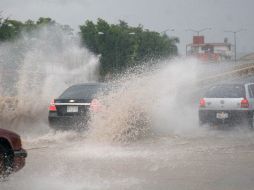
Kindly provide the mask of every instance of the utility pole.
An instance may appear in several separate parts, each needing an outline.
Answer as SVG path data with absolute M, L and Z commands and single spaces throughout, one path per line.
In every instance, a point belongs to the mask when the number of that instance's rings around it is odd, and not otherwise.
M 244 29 L 239 29 L 241 30 L 231 31 L 223 31 L 229 33 L 233 33 L 234 35 L 234 47 L 235 45 L 234 50 L 234 60 L 236 64 L 237 47 L 236 38 L 236 34 L 240 32 L 245 31 Z

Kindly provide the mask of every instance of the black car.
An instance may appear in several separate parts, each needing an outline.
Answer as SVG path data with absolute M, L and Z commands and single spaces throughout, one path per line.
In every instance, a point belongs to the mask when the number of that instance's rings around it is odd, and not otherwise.
M 56 129 L 78 129 L 86 127 L 86 124 L 89 119 L 89 115 L 90 111 L 96 112 L 100 109 L 100 104 L 96 96 L 101 95 L 108 90 L 108 86 L 103 83 L 87 83 L 83 84 L 79 84 L 71 86 L 64 91 L 57 99 L 53 99 L 50 104 L 49 108 L 49 112 L 48 119 L 50 127 Z

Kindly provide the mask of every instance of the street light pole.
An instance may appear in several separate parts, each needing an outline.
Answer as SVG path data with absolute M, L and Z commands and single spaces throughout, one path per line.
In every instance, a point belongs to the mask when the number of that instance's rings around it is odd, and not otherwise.
M 234 43 L 235 45 L 234 52 L 235 64 L 236 62 L 236 46 L 237 48 L 236 39 L 236 32 L 234 32 Z
M 169 28 L 165 30 L 160 32 L 160 34 L 166 34 L 167 31 L 173 31 L 171 32 L 175 31 L 175 29 L 171 29 Z
M 234 35 L 234 47 L 235 45 L 234 50 L 234 60 L 236 64 L 236 57 L 237 49 L 236 38 L 236 34 L 242 31 L 244 31 L 244 29 L 239 29 L 241 30 L 233 31 L 223 31 L 229 33 L 233 33 Z
M 164 35 L 165 36 L 167 31 L 175 32 L 174 31 L 176 30 L 172 28 L 173 29 L 169 28 L 167 29 L 158 33 L 160 33 L 160 35 Z M 172 53 L 172 47 L 169 48 L 170 52 L 169 50 L 170 56 Z M 168 37 L 169 37 L 169 36 L 168 35 Z
M 197 34 L 198 37 L 201 31 L 202 32 L 207 30 L 211 30 L 213 28 L 204 28 L 199 30 L 189 29 L 184 30 L 186 31 L 190 31 L 198 33 Z
M 115 44 L 115 62 L 113 64 L 113 69 L 116 70 L 117 70 L 117 65 L 119 64 L 117 64 L 119 56 L 119 51 L 120 53 L 121 49 L 119 50 L 118 46 L 119 42 L 119 39 L 116 39 Z M 97 32 L 97 34 L 101 36 L 103 36 L 103 34 L 106 38 L 106 33 L 105 33 L 101 31 Z M 137 35 L 136 34 L 135 32 L 129 32 L 128 35 L 133 36 Z

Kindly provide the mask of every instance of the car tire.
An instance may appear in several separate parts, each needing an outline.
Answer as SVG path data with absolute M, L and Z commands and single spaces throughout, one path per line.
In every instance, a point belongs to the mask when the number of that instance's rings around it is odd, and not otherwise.
M 199 124 L 198 122 L 199 126 L 200 127 L 204 127 L 207 123 L 203 118 L 199 117 Z
M 203 115 L 201 111 L 200 110 L 198 116 L 198 120 L 199 124 L 198 122 L 199 127 L 204 127 L 205 124 L 207 124 L 207 122 L 204 116 L 204 113 Z
M 248 126 L 251 130 L 252 129 L 254 128 L 254 112 L 250 112 L 248 122 Z
M 203 127 L 204 123 L 204 121 L 203 123 L 200 119 L 198 125 L 199 123 L 199 127 Z
M 0 144 L 0 176 L 2 177 L 6 177 L 12 172 L 13 158 L 12 154 L 9 149 L 4 146 L 5 145 Z

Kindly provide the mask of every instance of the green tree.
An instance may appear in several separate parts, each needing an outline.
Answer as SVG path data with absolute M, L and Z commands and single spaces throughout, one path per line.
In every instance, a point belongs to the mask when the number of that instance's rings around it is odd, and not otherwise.
M 73 35 L 73 29 L 68 25 L 60 25 L 50 18 L 41 17 L 36 21 L 30 20 L 30 19 L 24 22 L 25 23 L 15 20 L 13 20 L 6 18 L 5 19 L 0 16 L 0 41 L 5 41 L 17 39 L 19 37 L 21 37 L 22 32 L 31 32 L 41 27 L 48 26 L 57 26 L 64 32 L 69 35 Z M 57 28 L 52 27 L 53 30 Z
M 52 25 L 56 24 L 56 22 L 50 18 L 48 17 L 41 17 L 37 20 L 36 24 L 39 25 L 43 25 L 48 24 L 46 25 L 52 24 Z
M 19 21 L 13 20 L 11 20 L 7 18 L 5 19 L 1 19 L 0 22 L 1 22 L 0 25 L 0 40 L 2 41 L 11 40 L 17 37 L 20 33 L 22 29 L 23 25 L 23 23 Z
M 138 27 L 131 27 L 125 22 L 120 19 L 119 24 L 108 24 L 104 19 L 98 19 L 96 24 L 91 21 L 86 21 L 85 24 L 80 26 L 80 33 L 82 40 L 83 44 L 91 51 L 96 54 L 101 55 L 100 59 L 101 65 L 100 71 L 102 76 L 104 76 L 108 74 L 112 74 L 124 71 L 127 68 L 151 59 L 158 59 L 177 55 L 178 52 L 176 44 L 179 42 L 179 38 L 170 38 L 166 35 L 160 35 L 160 33 L 147 30 L 144 30 L 140 24 Z

